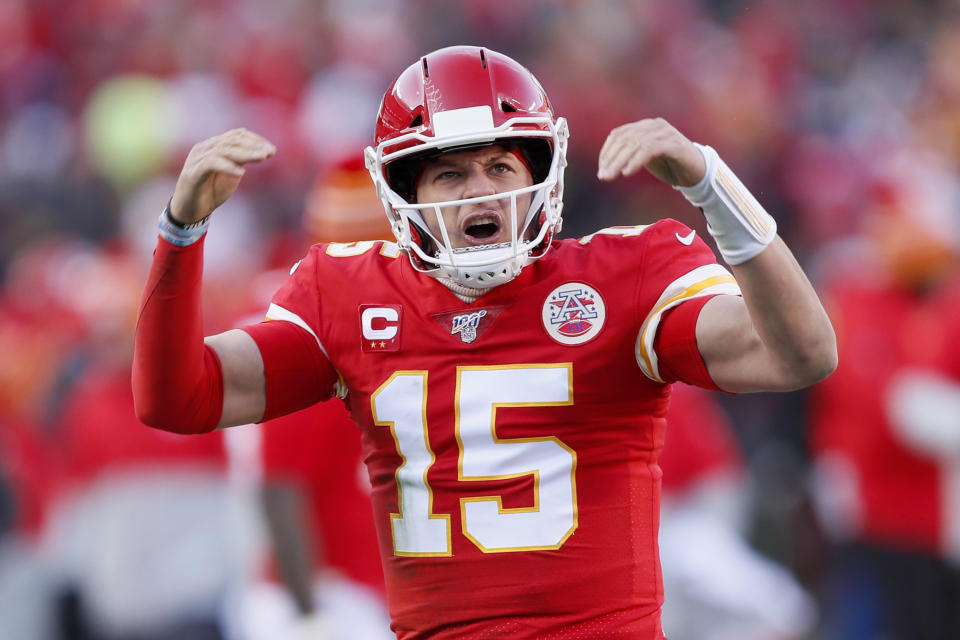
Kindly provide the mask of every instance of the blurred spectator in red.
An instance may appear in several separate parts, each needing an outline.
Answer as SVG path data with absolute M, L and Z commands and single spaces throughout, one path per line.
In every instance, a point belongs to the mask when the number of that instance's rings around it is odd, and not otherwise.
M 663 625 L 671 640 L 798 640 L 807 636 L 817 622 L 815 600 L 800 587 L 789 571 L 753 549 L 746 540 L 746 507 L 749 497 L 747 472 L 729 421 L 711 392 L 677 383 L 672 388 L 665 445 L 659 461 L 663 472 L 660 541 L 665 597 Z
M 39 425 L 24 418 L 0 411 L 0 638 L 37 638 L 41 640 L 51 637 L 53 629 L 54 602 L 50 595 L 52 582 L 48 564 L 41 551 L 39 536 L 43 526 L 54 476 L 47 443 Z
M 134 412 L 129 376 L 132 353 L 131 336 L 138 295 L 131 285 L 140 277 L 142 264 L 123 251 L 87 251 L 70 256 L 66 295 L 76 314 L 86 322 L 85 347 L 55 425 L 62 486 L 58 487 L 46 543 L 63 594 L 61 618 L 63 637 L 105 640 L 218 640 L 223 637 L 219 621 L 221 602 L 230 586 L 242 580 L 245 556 L 244 538 L 253 524 L 245 519 L 227 483 L 227 460 L 220 432 L 187 439 L 159 433 L 140 425 Z
M 11 258 L 5 287 L 0 293 L 0 497 L 0 637 L 48 639 L 54 632 L 54 605 L 51 564 L 43 546 L 43 533 L 48 521 L 51 500 L 58 486 L 59 472 L 55 457 L 57 441 L 50 422 L 60 391 L 62 375 L 79 340 L 76 318 L 64 300 L 64 267 L 77 252 L 90 249 L 81 243 L 60 238 L 51 238 L 22 248 Z
M 890 149 L 873 162 L 873 189 L 865 195 L 864 230 L 861 240 L 839 244 L 825 263 L 825 303 L 837 330 L 840 364 L 834 375 L 815 389 L 810 440 L 816 459 L 814 495 L 824 529 L 837 542 L 837 554 L 826 589 L 827 638 L 849 640 L 899 639 L 936 640 L 955 638 L 960 625 L 960 431 L 960 212 L 960 188 L 940 158 L 917 148 Z
M 262 500 L 272 543 L 273 563 L 284 585 L 283 591 L 270 581 L 255 584 L 242 607 L 248 640 L 385 640 L 392 639 L 369 491 L 370 486 L 362 460 L 361 433 L 338 398 L 266 423 L 261 431 Z M 360 156 L 351 156 L 320 172 L 308 196 L 303 221 L 305 236 L 309 244 L 321 241 L 342 242 L 389 237 L 388 222 Z M 286 278 L 286 271 L 271 279 L 272 286 L 254 286 L 257 305 L 265 307 L 273 290 Z M 302 255 L 302 246 L 293 255 Z

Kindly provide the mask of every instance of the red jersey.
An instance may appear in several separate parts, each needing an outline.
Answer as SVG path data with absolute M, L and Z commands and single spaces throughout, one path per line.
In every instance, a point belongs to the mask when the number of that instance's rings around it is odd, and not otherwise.
M 94 481 L 103 474 L 111 471 L 154 468 L 171 469 L 194 466 L 226 472 L 227 460 L 222 430 L 188 438 L 181 435 L 145 428 L 136 417 L 129 375 L 123 370 L 91 368 L 77 381 L 67 399 L 62 417 L 63 428 L 61 445 L 67 457 L 67 469 L 73 480 L 83 483 Z
M 888 395 L 898 373 L 908 368 L 936 371 L 960 381 L 960 290 L 955 285 L 925 296 L 916 296 L 883 283 L 872 274 L 838 276 L 827 289 L 826 303 L 837 334 L 839 365 L 831 376 L 814 387 L 811 436 L 811 445 L 817 457 L 838 456 L 854 469 L 857 518 L 852 527 L 861 541 L 941 554 L 951 545 L 949 530 L 956 530 L 960 517 L 955 501 L 957 472 L 950 469 L 950 451 L 940 458 L 915 450 L 892 425 L 888 416 Z
M 732 426 L 716 400 L 707 391 L 680 383 L 672 388 L 671 402 L 667 417 L 669 427 L 663 452 L 659 460 L 663 473 L 662 487 L 666 494 L 681 495 L 696 487 L 697 483 L 714 474 L 725 473 L 739 474 L 744 466 Z
M 658 614 L 663 597 L 657 546 L 660 478 L 657 459 L 663 443 L 671 370 L 684 369 L 657 354 L 655 339 L 660 325 L 672 321 L 667 311 L 693 298 L 739 291 L 731 275 L 716 263 L 712 251 L 684 225 L 668 219 L 653 225 L 607 229 L 578 240 L 558 241 L 546 256 L 526 267 L 516 279 L 493 289 L 469 305 L 432 277 L 416 272 L 392 242 L 315 245 L 274 298 L 267 319 L 293 322 L 313 334 L 332 365 L 324 380 L 343 391 L 353 418 L 361 427 L 394 631 L 401 638 L 662 638 Z M 693 334 L 696 321 L 687 319 L 681 330 Z
M 54 494 L 58 479 L 55 474 L 59 471 L 49 442 L 43 437 L 42 427 L 32 423 L 23 418 L 0 415 L 0 489 L 8 489 L 12 494 L 14 508 L 12 525 L 15 530 L 32 540 L 38 540 L 42 537 L 50 501 Z

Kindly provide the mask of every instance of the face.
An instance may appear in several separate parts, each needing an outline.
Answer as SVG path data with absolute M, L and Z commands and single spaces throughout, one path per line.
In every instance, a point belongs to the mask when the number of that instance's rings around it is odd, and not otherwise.
M 530 186 L 534 183 L 530 172 L 518 156 L 499 145 L 448 153 L 428 162 L 424 168 L 417 186 L 417 203 L 437 202 L 482 197 Z M 473 246 L 509 242 L 511 238 L 510 224 L 511 218 L 510 198 L 442 208 L 442 218 L 453 249 Z M 435 211 L 429 208 L 421 211 L 429 230 L 439 240 L 442 236 Z M 532 200 L 532 193 L 517 196 L 517 226 L 521 225 Z

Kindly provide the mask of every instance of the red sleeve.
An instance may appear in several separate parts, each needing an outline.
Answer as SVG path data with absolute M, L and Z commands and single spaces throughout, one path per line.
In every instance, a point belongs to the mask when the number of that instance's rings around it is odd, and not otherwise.
M 203 238 L 188 247 L 177 247 L 160 238 L 155 253 L 139 311 L 136 330 L 132 371 L 132 385 L 137 417 L 144 423 L 159 429 L 180 433 L 201 433 L 215 429 L 222 415 L 223 397 L 223 381 L 221 365 L 214 351 L 203 342 L 201 301 Z
M 322 308 L 322 300 L 330 281 L 330 275 L 324 270 L 329 268 L 329 261 L 325 259 L 325 245 L 313 245 L 304 257 L 294 265 L 288 278 L 272 297 L 267 316 L 272 320 L 287 320 L 303 328 L 321 340 L 324 315 Z M 336 295 L 336 291 L 329 294 Z
M 713 390 L 722 391 L 711 378 L 698 348 L 695 331 L 698 318 L 703 307 L 713 296 L 691 299 L 690 300 L 666 312 L 655 340 L 655 348 L 659 358 L 660 374 L 666 382 L 682 381 L 688 384 Z
M 667 383 L 678 380 L 715 390 L 719 387 L 710 379 L 696 343 L 696 325 L 699 314 L 708 299 L 718 294 L 739 295 L 740 290 L 733 276 L 717 262 L 714 253 L 693 230 L 674 220 L 666 219 L 657 223 L 645 232 L 646 240 L 637 289 L 637 311 L 639 326 L 637 346 L 637 361 L 646 376 L 656 381 Z
M 279 320 L 271 320 L 240 328 L 252 337 L 257 344 L 263 359 L 266 384 L 266 406 L 262 421 L 266 421 L 307 407 L 331 397 L 339 376 L 322 351 L 317 341 L 307 330 L 290 322 Z

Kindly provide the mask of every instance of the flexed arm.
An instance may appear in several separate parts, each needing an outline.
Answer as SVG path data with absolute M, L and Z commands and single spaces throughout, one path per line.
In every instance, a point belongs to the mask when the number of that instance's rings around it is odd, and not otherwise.
M 819 298 L 785 243 L 777 236 L 775 222 L 710 147 L 695 145 L 666 121 L 656 117 L 614 128 L 601 150 L 598 177 L 604 181 L 635 174 L 645 168 L 662 181 L 675 187 L 704 212 L 709 230 L 738 282 L 744 297 L 717 295 L 705 304 L 696 322 L 697 346 L 713 381 L 722 389 L 734 392 L 789 390 L 804 387 L 822 379 L 835 369 L 837 360 L 836 342 L 833 328 Z
M 203 240 L 209 215 L 235 192 L 249 163 L 261 161 L 275 154 L 275 148 L 263 137 L 244 129 L 236 129 L 196 144 L 188 155 L 170 203 L 161 217 L 161 233 L 138 316 L 132 378 L 137 417 L 150 426 L 182 433 L 205 432 L 218 427 L 257 421 L 263 416 L 265 404 L 263 361 L 257 345 L 249 334 L 235 329 L 204 340 L 200 292 Z

